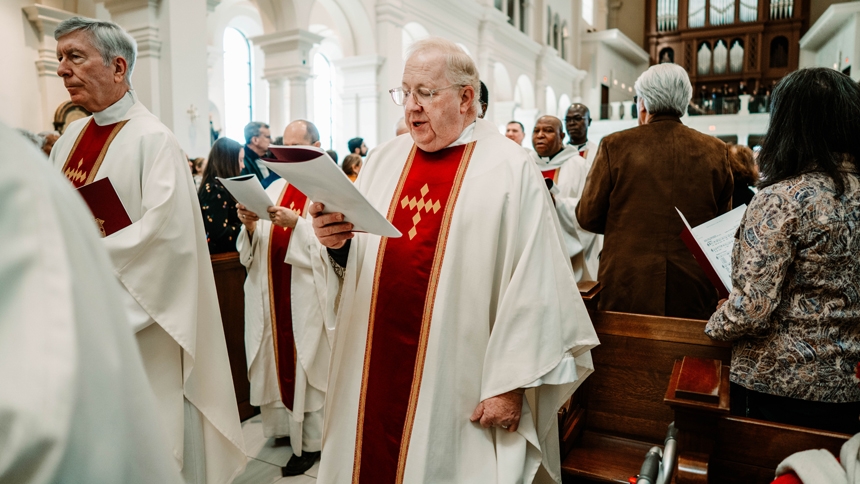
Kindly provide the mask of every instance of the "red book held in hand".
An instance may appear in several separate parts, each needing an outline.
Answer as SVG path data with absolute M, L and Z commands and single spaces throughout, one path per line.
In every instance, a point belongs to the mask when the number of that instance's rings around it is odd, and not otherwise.
M 108 178 L 104 178 L 81 187 L 77 190 L 89 207 L 99 227 L 102 237 L 108 236 L 128 226 L 132 223 L 116 191 Z

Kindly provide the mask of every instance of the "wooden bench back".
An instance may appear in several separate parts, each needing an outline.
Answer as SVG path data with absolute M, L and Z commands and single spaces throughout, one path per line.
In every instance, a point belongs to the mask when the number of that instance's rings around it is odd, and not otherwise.
M 729 344 L 711 340 L 703 333 L 706 321 L 595 311 L 590 314 L 601 344 L 592 351 L 595 371 L 586 381 L 581 404 L 586 409 L 585 429 L 593 431 L 617 435 L 652 443 L 662 443 L 669 423 L 673 421 L 673 412 L 663 401 L 675 360 L 688 356 L 719 360 L 727 364 L 730 360 L 731 348 Z

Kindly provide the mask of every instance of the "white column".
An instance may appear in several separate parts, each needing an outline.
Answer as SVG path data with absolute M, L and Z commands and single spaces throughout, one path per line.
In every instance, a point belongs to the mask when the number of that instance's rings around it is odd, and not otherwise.
M 395 105 L 387 95 L 387 90 L 401 85 L 404 63 L 402 51 L 403 6 L 401 0 L 378 0 L 376 8 L 376 30 L 378 53 L 384 61 L 378 71 L 377 81 L 380 89 L 385 95 L 379 95 L 377 117 L 377 130 L 378 144 L 394 138 L 395 132 L 395 123 L 404 113 L 402 107 Z
M 631 99 L 627 101 L 622 101 L 623 110 L 623 114 L 622 118 L 626 120 L 633 119 L 632 110 L 634 103 Z
M 161 102 L 160 69 L 162 42 L 160 37 L 158 0 L 109 0 L 104 3 L 106 8 L 111 14 L 112 20 L 125 28 L 136 41 L 139 47 L 132 77 L 133 88 L 139 100 L 155 115 L 161 117 Z
M 343 82 L 342 97 L 343 105 L 342 118 L 343 134 L 346 140 L 355 137 L 364 138 L 366 144 L 372 148 L 379 143 L 377 120 L 379 103 L 390 99 L 387 90 L 397 86 L 379 86 L 377 73 L 384 60 L 381 56 L 375 55 L 344 58 L 333 62 L 342 75 Z M 393 135 L 394 129 L 393 122 L 389 133 Z
M 323 37 L 301 29 L 292 29 L 254 37 L 249 40 L 262 49 L 265 57 L 264 78 L 269 82 L 270 94 L 269 124 L 273 133 L 281 133 L 290 121 L 308 118 L 308 82 L 312 77 L 310 53 L 313 47 L 321 41 Z M 283 85 L 289 83 L 288 106 L 283 105 L 288 96 L 283 90 Z
M 69 100 L 69 95 L 64 87 L 62 79 L 56 74 L 59 64 L 56 54 L 57 43 L 53 37 L 57 25 L 62 21 L 73 16 L 73 13 L 62 10 L 41 5 L 35 5 L 22 8 L 29 20 L 35 27 L 38 33 L 39 41 L 38 57 L 35 62 L 38 74 L 38 80 L 41 97 L 41 109 L 42 121 L 40 125 L 44 130 L 53 129 L 53 119 L 56 109 L 62 104 Z
M 739 110 L 738 114 L 743 115 L 749 115 L 749 102 L 752 95 L 744 94 L 744 95 L 738 95 L 740 102 Z
M 617 101 L 613 102 L 609 102 L 611 110 L 610 115 L 610 120 L 619 120 L 620 118 L 620 114 L 621 102 Z

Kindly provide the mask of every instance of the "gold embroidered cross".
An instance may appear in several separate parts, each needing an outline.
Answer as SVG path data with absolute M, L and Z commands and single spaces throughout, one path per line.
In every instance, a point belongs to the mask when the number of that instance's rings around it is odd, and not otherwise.
M 104 225 L 105 221 L 96 217 L 95 220 L 98 225 L 100 233 L 102 238 L 106 237 L 106 232 L 104 228 Z
M 401 201 L 401 207 L 405 209 L 408 205 L 410 209 L 418 208 L 412 219 L 413 223 L 413 227 L 407 232 L 411 241 L 417 234 L 417 225 L 421 219 L 420 213 L 422 209 L 427 213 L 428 213 L 432 210 L 435 214 L 441 207 L 439 200 L 434 201 L 430 199 L 425 200 L 425 197 L 429 191 L 429 187 L 426 183 L 420 190 L 421 196 L 420 200 L 413 196 L 411 200 L 407 194 Z
M 291 203 L 288 209 L 294 212 L 298 215 L 301 216 L 301 209 L 299 208 L 295 208 L 295 202 L 293 201 L 291 201 Z

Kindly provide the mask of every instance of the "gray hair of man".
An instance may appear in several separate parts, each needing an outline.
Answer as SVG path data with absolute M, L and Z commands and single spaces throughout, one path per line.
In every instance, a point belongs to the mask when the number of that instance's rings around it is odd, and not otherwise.
M 422 53 L 438 53 L 444 56 L 446 63 L 446 77 L 451 84 L 462 86 L 471 86 L 474 91 L 474 100 L 472 108 L 476 115 L 480 110 L 480 80 L 477 68 L 471 57 L 455 43 L 440 37 L 429 37 L 412 44 L 407 51 L 407 61 L 415 55 Z
M 137 54 L 137 44 L 133 37 L 116 23 L 76 16 L 62 21 L 55 30 L 53 37 L 57 40 L 76 31 L 84 31 L 88 33 L 93 44 L 102 57 L 105 66 L 109 66 L 117 56 L 124 58 L 129 66 L 124 79 L 131 89 L 131 78 Z
M 664 63 L 652 66 L 641 75 L 634 84 L 634 88 L 638 97 L 643 101 L 646 110 L 650 115 L 667 114 L 682 116 L 686 110 L 692 97 L 692 88 L 687 71 L 677 64 Z

